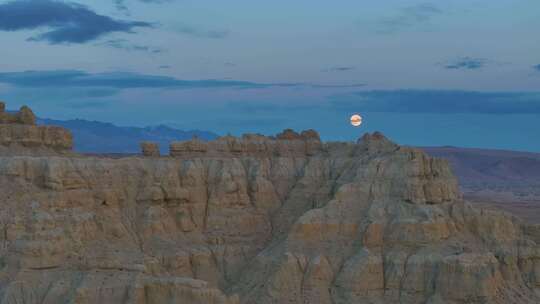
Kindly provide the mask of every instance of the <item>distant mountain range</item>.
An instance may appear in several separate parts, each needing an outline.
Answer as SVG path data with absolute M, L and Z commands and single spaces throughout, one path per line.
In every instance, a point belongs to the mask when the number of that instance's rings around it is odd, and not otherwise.
M 488 190 L 498 192 L 510 190 L 518 197 L 524 198 L 531 194 L 540 197 L 540 153 L 525 152 L 485 149 L 449 147 L 424 147 L 422 149 L 432 156 L 448 159 L 455 174 L 459 177 L 461 186 L 465 193 L 474 192 L 481 190 Z M 517 191 L 518 188 L 528 189 L 532 187 L 537 190 L 532 193 L 527 190 L 523 191 Z
M 60 126 L 70 130 L 73 134 L 74 138 L 74 150 L 78 152 L 89 153 L 139 153 L 140 149 L 139 145 L 141 141 L 152 141 L 157 142 L 160 146 L 162 153 L 168 153 L 169 145 L 170 141 L 176 141 L 189 140 L 195 136 L 202 140 L 211 140 L 217 138 L 217 134 L 208 131 L 194 130 L 185 131 L 176 129 L 163 125 L 148 127 L 123 127 L 108 123 L 78 119 L 72 120 L 56 120 L 39 118 L 37 124 Z
M 467 200 L 482 206 L 490 208 L 494 207 L 508 211 L 530 222 L 540 224 L 540 153 L 509 151 L 485 149 L 477 149 L 450 147 L 429 147 L 424 149 L 429 155 L 448 159 L 455 174 L 459 180 L 460 186 Z

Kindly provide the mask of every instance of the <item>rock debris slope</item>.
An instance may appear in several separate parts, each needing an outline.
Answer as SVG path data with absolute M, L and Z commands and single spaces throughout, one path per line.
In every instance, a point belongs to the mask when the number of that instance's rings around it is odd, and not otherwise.
M 15 145 L 3 143 L 0 159 L 0 303 L 137 303 L 218 303 L 222 304 L 259 303 L 539 303 L 540 275 L 540 228 L 526 225 L 506 214 L 473 208 L 462 200 L 455 180 L 445 160 L 431 158 L 419 150 L 396 145 L 379 133 L 367 134 L 356 143 L 322 143 L 314 130 L 300 134 L 287 130 L 275 137 L 246 135 L 241 138 L 225 137 L 208 143 L 195 140 L 171 144 L 171 157 L 146 152 L 146 157 L 105 158 L 59 153 L 44 156 L 13 151 Z M 151 143 L 142 146 L 148 151 Z

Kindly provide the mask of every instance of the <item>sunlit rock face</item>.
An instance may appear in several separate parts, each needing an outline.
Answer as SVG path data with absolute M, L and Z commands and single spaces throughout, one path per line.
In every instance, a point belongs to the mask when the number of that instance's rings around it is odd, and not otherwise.
M 502 213 L 473 208 L 461 199 L 456 180 L 445 161 L 431 158 L 419 150 L 398 146 L 379 133 L 366 135 L 357 143 L 322 143 L 314 132 L 299 133 L 289 130 L 271 138 L 253 134 L 238 138 L 227 136 L 212 142 L 191 141 L 171 144 L 171 157 L 152 154 L 115 159 L 74 155 L 20 155 L 0 156 L 0 288 L 0 303 L 276 303 L 539 303 L 540 279 L 540 252 L 538 230 Z
M 306 130 L 299 134 L 289 128 L 273 137 L 268 137 L 257 134 L 245 134 L 240 138 L 229 136 L 221 137 L 214 141 L 205 142 L 195 138 L 189 141 L 177 142 L 170 143 L 170 155 L 174 157 L 197 157 L 202 155 L 206 157 L 235 157 L 239 156 L 248 157 L 301 157 L 312 156 L 322 151 L 322 144 L 318 133 L 313 130 Z
M 0 155 L 34 154 L 37 155 L 41 154 L 62 153 L 68 152 L 72 149 L 73 143 L 71 133 L 67 130 L 59 127 L 49 126 L 36 126 L 36 117 L 30 108 L 23 106 L 17 113 L 10 113 L 5 111 L 5 103 L 0 101 Z

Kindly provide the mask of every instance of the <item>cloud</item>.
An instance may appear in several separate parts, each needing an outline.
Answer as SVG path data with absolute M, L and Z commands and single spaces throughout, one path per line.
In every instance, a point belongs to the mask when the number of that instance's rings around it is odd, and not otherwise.
M 126 15 L 130 15 L 129 10 L 125 2 L 127 2 L 124 0 L 113 0 L 113 3 L 118 11 L 120 11 L 126 14 Z M 175 0 L 139 0 L 140 2 L 157 4 L 161 4 L 171 2 Z
M 19 100 L 39 100 L 45 97 L 49 100 L 61 101 L 74 100 L 80 101 L 83 100 L 91 100 L 114 96 L 119 93 L 119 89 L 113 88 L 99 88 L 87 87 L 83 88 L 67 87 L 57 88 L 59 87 L 34 87 L 30 88 L 26 87 L 20 87 L 20 88 L 8 90 L 3 94 L 9 95 Z
M 339 110 L 349 110 L 369 112 L 425 113 L 452 114 L 460 113 L 491 114 L 526 114 L 535 113 L 540 114 L 540 92 L 485 92 L 442 90 L 397 90 L 395 91 L 365 91 L 342 95 L 337 95 L 329 97 L 332 108 Z
M 533 69 L 537 70 L 535 71 L 540 71 L 540 64 L 533 66 Z
M 53 70 L 51 71 L 32 71 L 0 73 L 0 83 L 8 84 L 19 87 L 104 87 L 121 89 L 140 88 L 185 88 L 187 89 L 196 88 L 260 88 L 274 86 L 282 86 L 282 84 L 263 84 L 245 81 L 207 79 L 203 80 L 182 80 L 171 77 L 122 72 L 100 73 L 91 74 L 83 71 L 73 70 Z
M 143 45 L 139 45 L 131 43 L 128 40 L 124 39 L 111 39 L 113 40 L 108 40 L 102 43 L 96 44 L 98 45 L 105 46 L 117 49 L 128 51 L 137 51 L 150 53 L 155 54 L 162 53 L 163 51 L 162 49 L 155 47 Z
M 226 37 L 229 35 L 229 31 L 225 30 L 208 30 L 195 27 L 188 25 L 183 24 L 183 25 L 178 26 L 176 27 L 176 31 L 182 34 L 183 34 L 198 38 L 221 39 Z
M 313 88 L 357 88 L 364 87 L 367 85 L 365 84 L 360 83 L 356 84 L 306 84 L 309 86 Z
M 126 14 L 130 14 L 129 13 L 128 7 L 125 5 L 125 1 L 123 0 L 113 0 L 113 4 L 114 3 L 117 10 L 125 12 Z
M 139 0 L 139 1 L 147 3 L 154 3 L 158 4 L 170 2 L 175 1 L 173 0 Z
M 0 5 L 0 30 L 6 31 L 32 30 L 46 28 L 45 32 L 33 37 L 29 38 L 30 41 L 46 41 L 51 44 L 70 43 L 85 43 L 99 38 L 107 34 L 115 32 L 133 33 L 136 27 L 149 28 L 154 27 L 150 23 L 138 21 L 128 21 L 116 20 L 104 15 L 99 15 L 85 6 L 75 3 L 50 0 L 15 0 Z
M 334 67 L 331 67 L 323 70 L 323 72 L 345 72 L 355 70 L 356 68 L 352 66 L 338 66 Z
M 444 66 L 445 69 L 452 69 L 457 70 L 455 69 L 468 70 L 474 70 L 483 68 L 488 62 L 488 60 L 482 58 L 462 57 L 455 60 L 445 63 Z
M 162 69 L 169 69 L 173 67 L 169 65 L 168 65 L 161 65 L 157 68 Z
M 256 82 L 222 79 L 183 80 L 168 76 L 149 75 L 136 73 L 122 72 L 92 73 L 76 70 L 49 70 L 45 71 L 0 72 L 0 84 L 5 84 L 21 88 L 28 88 L 32 89 L 41 88 L 108 88 L 122 90 L 122 89 L 151 88 L 190 89 L 228 88 L 241 89 L 286 88 L 341 89 L 364 87 L 364 84 L 325 84 L 303 83 L 258 83 Z M 164 66 L 161 68 L 166 68 L 169 66 Z
M 392 34 L 405 29 L 428 23 L 433 17 L 444 13 L 445 12 L 436 6 L 435 4 L 423 3 L 402 8 L 397 14 L 393 16 L 380 18 L 377 23 L 378 27 L 377 32 L 387 34 Z

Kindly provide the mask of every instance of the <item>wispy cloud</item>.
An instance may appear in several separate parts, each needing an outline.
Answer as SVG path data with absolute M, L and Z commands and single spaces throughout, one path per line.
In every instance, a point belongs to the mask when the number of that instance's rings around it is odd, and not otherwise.
M 125 12 L 127 13 L 129 12 L 129 8 L 127 6 L 125 2 L 127 2 L 124 0 L 113 0 L 113 2 L 117 10 Z M 149 3 L 160 4 L 175 1 L 173 0 L 138 0 L 142 2 Z
M 1 72 L 0 73 L 0 83 L 23 88 L 110 88 L 119 89 L 152 88 L 193 89 L 223 88 L 246 89 L 281 88 L 306 88 L 325 89 L 356 88 L 363 87 L 365 84 L 325 84 L 303 83 L 263 83 L 226 79 L 183 80 L 168 76 L 162 76 L 123 72 L 93 73 L 76 70 L 50 70 L 46 71 Z
M 344 72 L 351 71 L 357 69 L 353 66 L 334 66 L 336 67 L 332 67 L 321 70 L 324 72 Z
M 315 88 L 359 88 L 364 87 L 368 84 L 358 83 L 356 84 L 308 84 L 310 87 Z
M 50 71 L 32 71 L 0 73 L 0 83 L 8 84 L 20 87 L 105 87 L 122 89 L 137 88 L 176 88 L 180 89 L 205 88 L 258 88 L 274 86 L 280 86 L 280 84 L 263 84 L 245 81 L 207 79 L 203 80 L 182 80 L 171 77 L 122 72 L 104 73 L 97 73 L 93 74 L 82 71 L 74 70 L 54 70 Z
M 533 69 L 540 72 L 540 64 L 533 66 Z
M 113 0 L 113 2 L 117 10 L 124 12 L 127 14 L 129 14 L 129 12 L 128 8 L 125 4 L 125 1 L 123 0 Z
M 7 31 L 32 30 L 46 27 L 48 31 L 28 39 L 32 41 L 46 41 L 51 44 L 70 43 L 85 43 L 96 39 L 110 33 L 116 32 L 133 33 L 134 29 L 139 27 L 146 28 L 150 28 L 154 26 L 148 22 L 134 21 L 127 21 L 117 20 L 110 17 L 98 14 L 91 10 L 87 7 L 79 4 L 52 0 L 16 0 L 0 4 L 0 30 Z
M 397 90 L 395 91 L 367 91 L 331 96 L 330 100 L 333 108 L 344 110 L 359 110 L 369 112 L 425 113 L 453 114 L 457 113 L 492 114 L 509 114 L 540 113 L 540 92 L 485 92 L 442 90 Z
M 173 0 L 140 0 L 138 1 L 149 3 L 154 3 L 158 4 L 170 2 L 175 1 Z
M 46 102 L 53 104 L 63 104 L 68 105 L 73 104 L 73 108 L 79 104 L 83 104 L 87 102 L 103 102 L 118 95 L 121 90 L 114 88 L 76 87 L 13 87 L 1 93 L 2 98 L 9 100 L 17 100 L 31 103 L 35 101 Z
M 189 25 L 183 24 L 176 27 L 175 30 L 180 33 L 183 34 L 198 38 L 221 39 L 225 38 L 229 35 L 229 31 L 227 30 L 209 30 Z
M 434 4 L 427 3 L 423 3 L 402 8 L 397 14 L 380 18 L 377 22 L 377 32 L 387 34 L 391 34 L 410 28 L 427 23 L 435 16 L 443 14 L 445 12 Z
M 134 44 L 125 39 L 111 39 L 113 40 L 108 40 L 102 43 L 99 43 L 95 45 L 99 45 L 113 48 L 128 51 L 134 51 L 145 52 L 149 53 L 154 54 L 162 53 L 164 51 L 162 49 L 155 47 L 144 45 L 140 45 Z
M 482 58 L 464 57 L 461 57 L 456 59 L 455 59 L 443 64 L 444 68 L 446 69 L 450 69 L 459 70 L 457 69 L 466 70 L 473 70 L 480 69 L 484 67 L 490 62 L 486 59 Z

